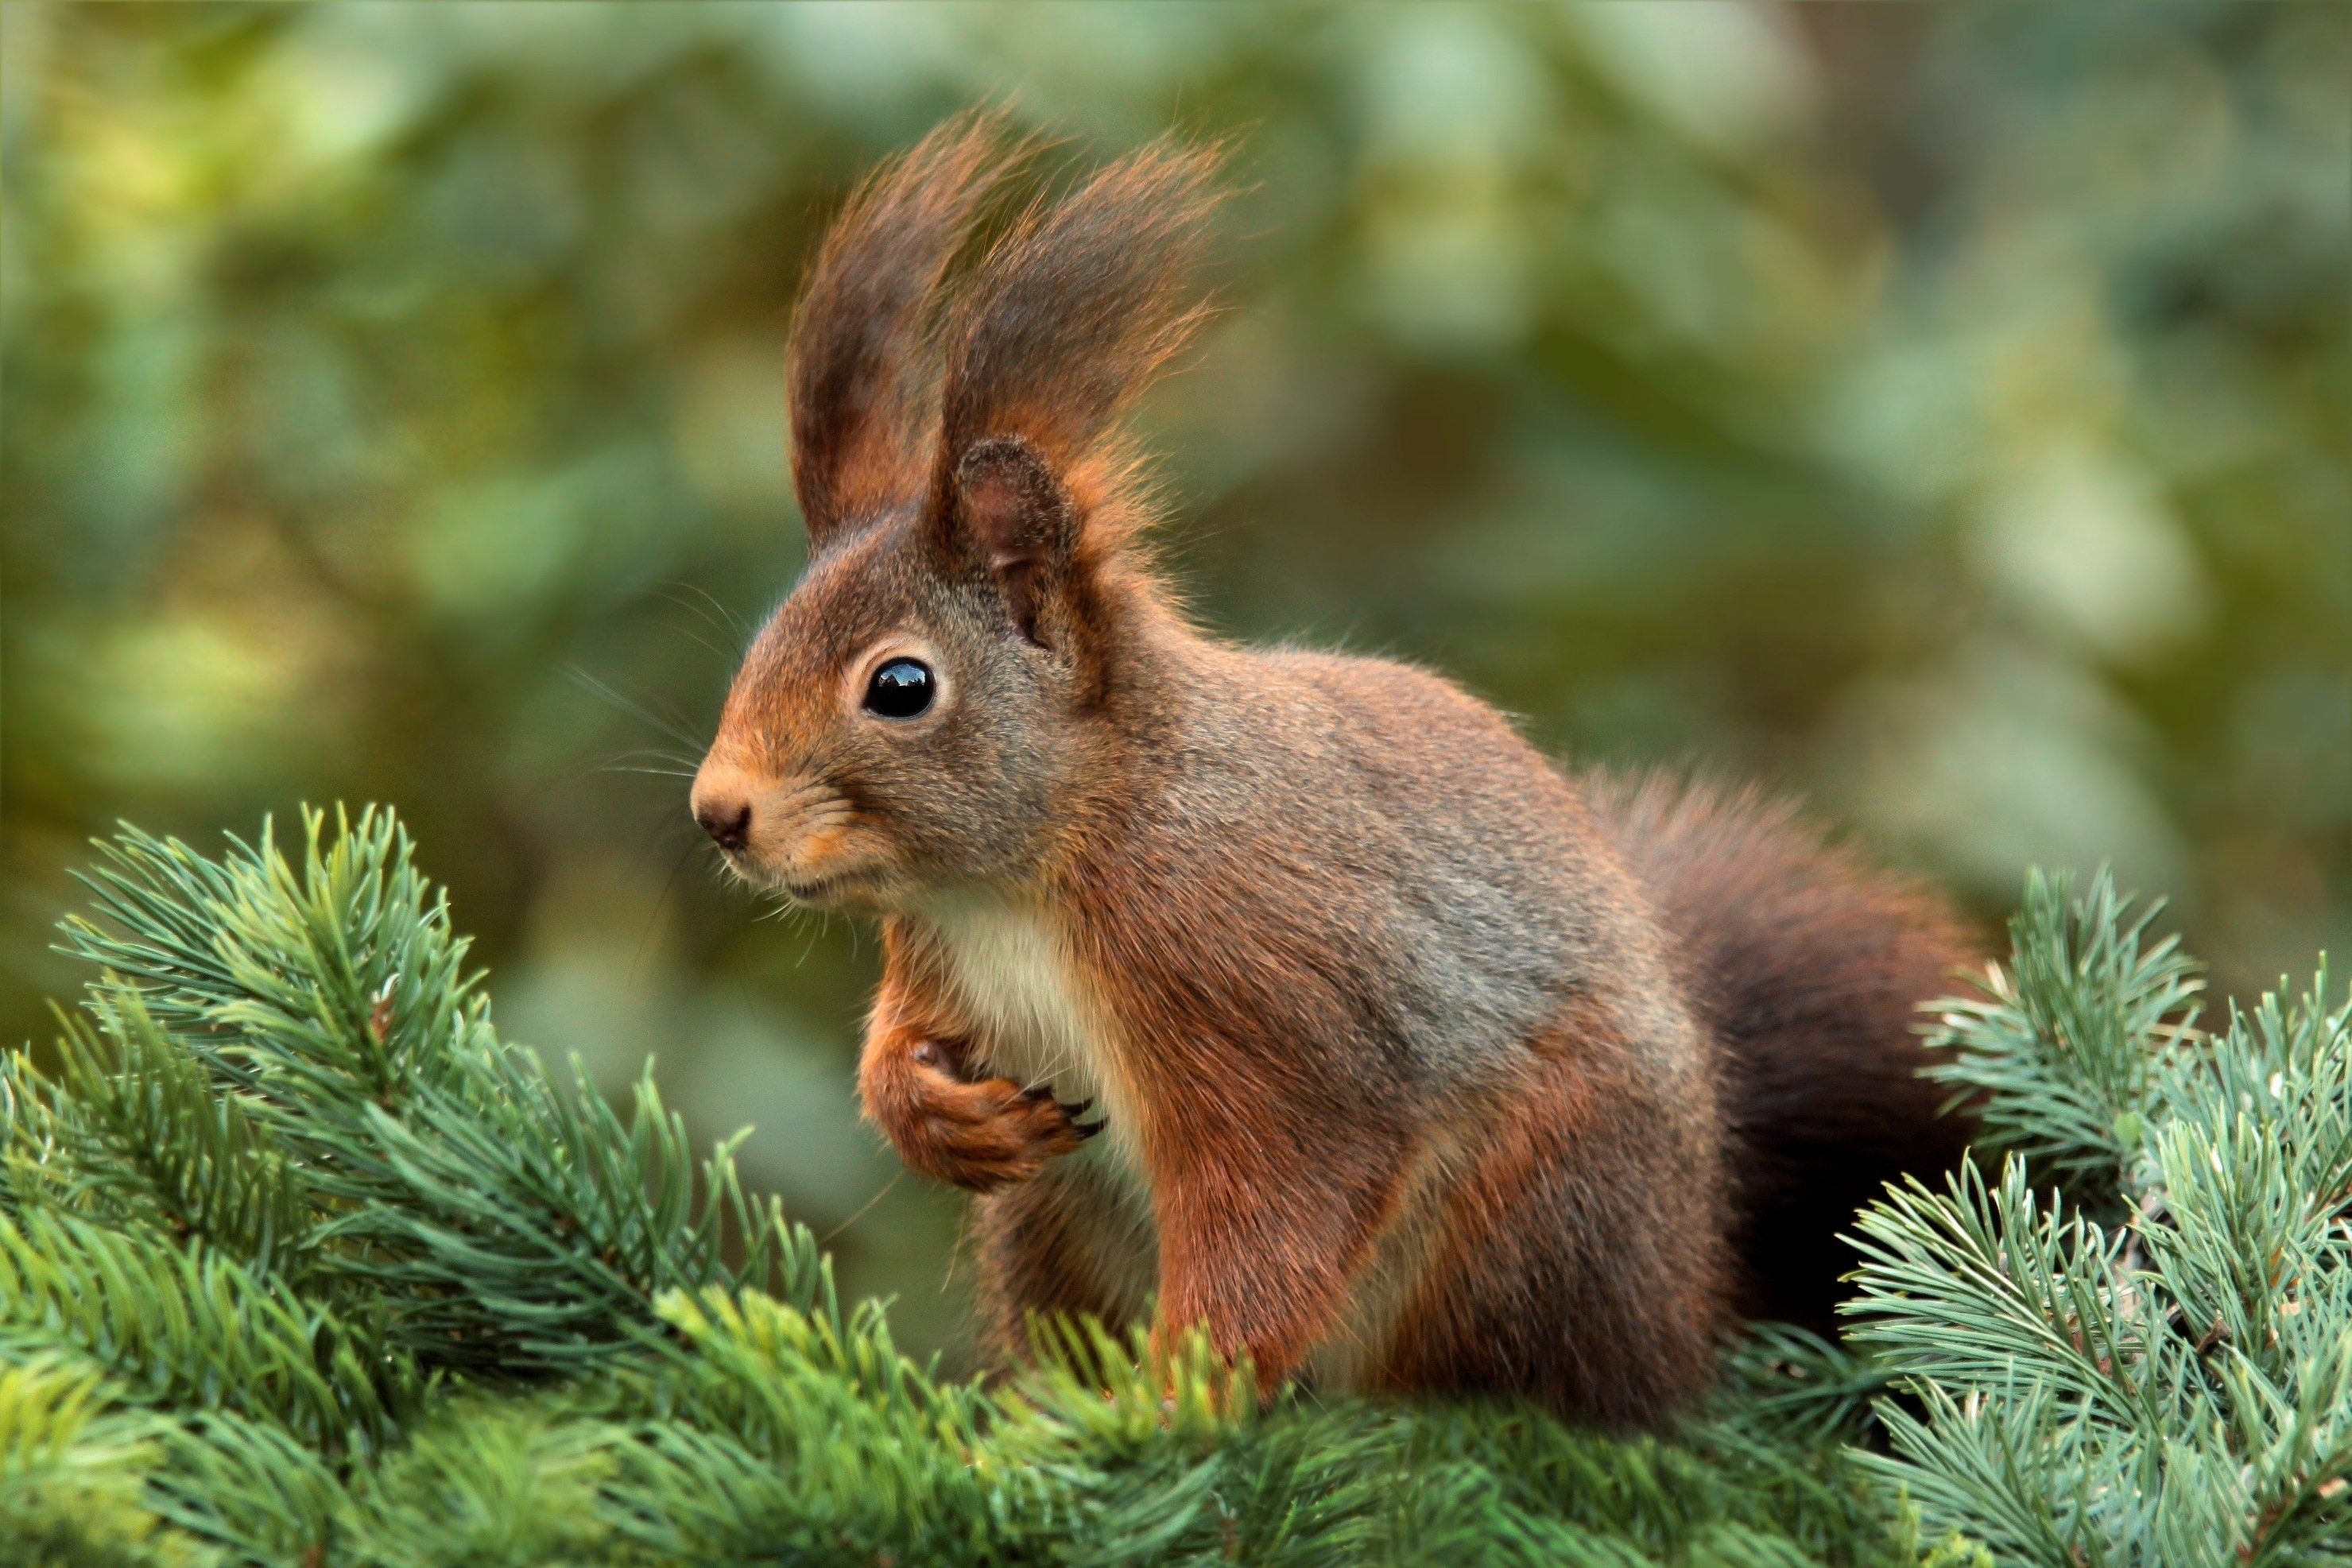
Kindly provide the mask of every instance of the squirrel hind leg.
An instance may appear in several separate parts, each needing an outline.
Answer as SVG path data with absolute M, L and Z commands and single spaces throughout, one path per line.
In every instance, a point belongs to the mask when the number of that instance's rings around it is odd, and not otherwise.
M 1705 1120 L 1654 1104 L 1644 1119 L 1638 1101 L 1595 1087 L 1586 1056 L 1557 1060 L 1485 1137 L 1479 1157 L 1447 1196 L 1441 1246 L 1400 1315 L 1377 1384 L 1399 1392 L 1488 1393 L 1529 1397 L 1568 1420 L 1611 1430 L 1647 1430 L 1694 1403 L 1712 1383 L 1718 1346 L 1730 1323 L 1730 1263 L 1723 1249 L 1717 1142 Z
M 980 1197 L 972 1208 L 971 1243 L 977 1266 L 977 1291 L 982 1360 L 1001 1371 L 1029 1361 L 1031 1315 L 1092 1317 L 1115 1332 L 1143 1320 L 1150 1300 L 1157 1244 L 1147 1210 L 1098 1168 L 1064 1161 L 1029 1181 Z

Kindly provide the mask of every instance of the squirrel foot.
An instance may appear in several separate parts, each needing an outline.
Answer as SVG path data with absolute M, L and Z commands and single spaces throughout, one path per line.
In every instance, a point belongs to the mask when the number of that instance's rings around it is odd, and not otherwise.
M 980 1193 L 1033 1179 L 1050 1160 L 1076 1150 L 1105 1126 L 1103 1121 L 1080 1121 L 1092 1102 L 1063 1103 L 1045 1087 L 1026 1087 L 1007 1077 L 971 1082 L 957 1074 L 950 1053 L 936 1041 L 917 1042 L 900 1059 L 900 1067 L 872 1098 L 875 1116 L 909 1166 L 923 1174 Z

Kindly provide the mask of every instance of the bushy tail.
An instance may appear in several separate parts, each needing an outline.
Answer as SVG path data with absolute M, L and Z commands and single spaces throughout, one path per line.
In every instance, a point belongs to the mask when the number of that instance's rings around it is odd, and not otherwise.
M 1679 972 L 1722 1053 L 1738 1207 L 1733 1243 L 1745 1269 L 1745 1312 L 1830 1330 L 1843 1275 L 1857 1261 L 1839 1233 L 1851 1231 L 1854 1210 L 1905 1172 L 1928 1178 L 1958 1163 L 1971 1129 L 1966 1113 L 1937 1114 L 1947 1091 L 1917 1076 L 1927 1054 L 1916 1035 L 1918 1004 L 1954 990 L 1951 970 L 1976 956 L 1963 927 L 1940 899 L 1827 842 L 1786 806 L 1749 791 L 1728 792 L 1670 777 L 1589 779 L 1593 807 L 1675 939 Z

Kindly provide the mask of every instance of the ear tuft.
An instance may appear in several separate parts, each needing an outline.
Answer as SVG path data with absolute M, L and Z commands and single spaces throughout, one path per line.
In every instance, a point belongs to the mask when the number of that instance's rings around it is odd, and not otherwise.
M 1047 645 L 1039 622 L 1051 580 L 1065 569 L 1076 542 L 1076 521 L 1071 501 L 1036 449 L 1018 436 L 993 436 L 968 446 L 955 468 L 956 506 L 964 536 L 974 543 L 1001 586 L 1012 619 L 1024 638 L 1041 646 Z
M 1099 170 L 1059 202 L 1039 202 L 989 247 L 960 290 L 944 327 L 940 438 L 933 494 L 943 504 L 967 453 L 984 442 L 1015 434 L 1076 502 L 1090 538 L 1128 534 L 1143 510 L 1118 430 L 1135 399 L 1181 350 L 1209 313 L 1191 285 L 1209 234 L 1206 219 L 1216 204 L 1220 151 L 1164 140 Z
M 832 225 L 808 270 L 793 314 L 788 376 L 794 483 L 813 545 L 820 548 L 845 524 L 918 497 L 929 481 L 920 431 L 930 367 L 925 327 L 953 256 L 966 241 L 989 194 L 1032 149 L 1007 138 L 1001 115 L 981 111 L 948 121 L 901 159 L 882 166 L 859 186 Z

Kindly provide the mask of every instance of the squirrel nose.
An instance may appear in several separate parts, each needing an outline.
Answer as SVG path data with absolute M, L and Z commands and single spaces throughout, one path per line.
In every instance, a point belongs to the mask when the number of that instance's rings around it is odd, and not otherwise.
M 689 795 L 688 807 L 697 823 L 721 849 L 731 852 L 744 851 L 750 846 L 758 800 L 770 786 L 762 777 L 719 758 L 707 757 L 697 771 Z
M 750 800 L 738 798 L 699 800 L 693 806 L 695 820 L 717 844 L 724 850 L 740 850 L 748 842 L 753 812 Z

